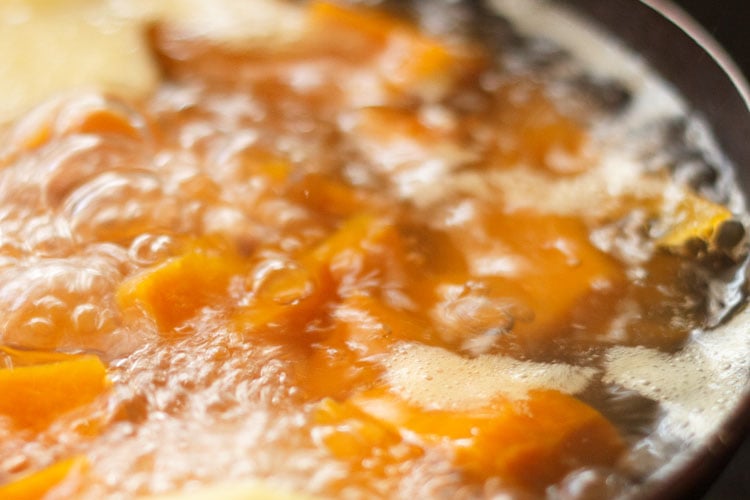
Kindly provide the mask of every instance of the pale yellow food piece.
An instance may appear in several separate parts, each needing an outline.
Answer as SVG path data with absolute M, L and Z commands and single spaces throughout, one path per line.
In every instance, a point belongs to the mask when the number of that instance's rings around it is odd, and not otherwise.
M 72 2 L 35 0 L 30 2 L 11 1 L 0 5 L 0 96 L 0 123 L 10 120 L 56 93 L 74 88 L 87 87 L 128 96 L 138 96 L 153 89 L 158 81 L 158 71 L 149 51 L 142 21 L 124 20 L 105 10 L 100 2 L 79 0 Z
M 204 38 L 231 46 L 241 46 L 271 40 L 277 43 L 298 38 L 305 28 L 304 10 L 273 0 L 255 0 L 251 2 L 186 0 L 137 0 L 111 3 L 99 0 L 2 0 L 0 7 L 0 123 L 10 121 L 56 93 L 78 88 L 90 88 L 127 97 L 137 97 L 153 91 L 159 81 L 159 70 L 148 46 L 146 30 L 153 22 L 163 22 L 192 36 Z
M 502 355 L 483 355 L 472 358 L 465 358 L 442 348 L 413 343 L 402 343 L 382 360 L 386 369 L 384 379 L 395 393 L 410 403 L 421 407 L 453 411 L 478 409 L 496 399 L 522 400 L 527 398 L 529 390 L 554 390 L 567 394 L 575 394 L 584 391 L 596 374 L 596 369 L 563 364 L 542 363 L 516 360 Z
M 118 12 L 127 17 L 140 19 L 144 22 L 159 21 L 186 32 L 190 36 L 204 38 L 227 45 L 240 48 L 270 40 L 276 43 L 297 40 L 304 31 L 306 22 L 303 10 L 289 3 L 275 0 L 256 0 L 248 1 L 226 0 L 131 0 L 117 5 Z
M 732 217 L 732 212 L 725 207 L 712 202 L 690 192 L 686 192 L 678 200 L 665 210 L 666 215 L 663 221 L 665 227 L 664 232 L 658 240 L 658 245 L 670 248 L 682 246 L 691 239 L 700 239 L 708 242 L 720 224 Z

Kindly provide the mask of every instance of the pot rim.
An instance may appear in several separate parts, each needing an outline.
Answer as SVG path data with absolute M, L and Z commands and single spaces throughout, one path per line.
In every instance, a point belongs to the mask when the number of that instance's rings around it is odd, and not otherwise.
M 746 198 L 750 200 L 750 99 L 750 85 L 740 68 L 714 37 L 684 10 L 670 0 L 615 0 L 604 2 L 597 0 L 567 0 L 555 2 L 564 7 L 570 7 L 583 18 L 589 20 L 631 51 L 645 58 L 651 68 L 671 84 L 675 85 L 693 110 L 697 110 L 709 125 L 722 153 L 728 158 L 734 176 Z M 646 481 L 644 489 L 637 492 L 640 498 L 658 500 L 677 498 L 701 499 L 726 466 L 744 439 L 750 439 L 750 376 L 743 387 L 738 389 L 742 394 L 737 404 L 705 442 L 688 452 L 687 456 L 673 464 L 668 464 L 661 475 Z M 626 12 L 629 22 L 649 21 L 658 32 L 649 39 L 645 29 L 639 25 L 637 32 L 628 29 L 614 11 Z M 673 49 L 682 50 L 695 65 L 688 68 L 681 67 L 671 52 L 668 57 L 658 57 L 659 52 L 664 50 L 659 41 Z M 739 308 L 750 307 L 750 299 L 746 299 Z
M 746 106 L 750 111 L 750 84 L 738 65 L 719 42 L 698 22 L 682 8 L 670 0 L 639 0 L 668 20 L 687 35 L 711 57 L 731 80 Z

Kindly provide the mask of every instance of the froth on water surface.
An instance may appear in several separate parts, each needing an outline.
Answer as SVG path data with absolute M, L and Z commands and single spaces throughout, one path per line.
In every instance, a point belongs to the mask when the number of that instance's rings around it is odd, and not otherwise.
M 744 291 L 747 216 L 728 164 L 714 145 L 709 130 L 641 60 L 566 10 L 539 1 L 429 2 L 336 3 L 282 4 L 263 0 L 246 10 L 231 2 L 185 2 L 191 9 L 80 2 L 96 36 L 142 33 L 145 50 L 130 53 L 149 69 L 135 95 L 112 88 L 67 91 L 4 125 L 0 159 L 0 386 L 19 404 L 0 404 L 0 494 L 33 485 L 57 496 L 130 498 L 187 491 L 258 491 L 351 498 L 607 498 L 642 493 L 707 441 L 742 398 L 750 364 Z M 69 20 L 70 13 L 28 4 L 29 26 Z M 105 74 L 117 81 L 124 76 L 108 65 Z

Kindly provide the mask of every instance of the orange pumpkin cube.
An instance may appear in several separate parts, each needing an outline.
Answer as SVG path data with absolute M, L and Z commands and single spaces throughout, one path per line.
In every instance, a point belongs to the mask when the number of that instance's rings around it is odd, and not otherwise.
M 439 409 L 429 409 L 413 406 L 384 389 L 377 389 L 352 397 L 349 402 L 367 414 L 397 428 L 402 432 L 416 435 L 427 444 L 444 444 L 453 450 L 455 464 L 469 476 L 479 479 L 495 476 L 510 484 L 537 491 L 559 480 L 567 473 L 577 468 L 587 466 L 612 465 L 625 446 L 615 427 L 594 409 L 570 396 L 551 390 L 531 391 L 526 399 L 488 402 L 488 407 L 458 411 Z
M 28 475 L 4 485 L 0 486 L 0 498 L 7 500 L 30 500 L 44 498 L 47 493 L 70 475 L 79 472 L 87 466 L 87 462 L 85 457 L 75 457 L 59 461 L 42 470 Z
M 104 364 L 95 356 L 87 355 L 72 357 L 68 360 L 54 363 L 5 369 L 0 370 L 0 415 L 7 416 L 15 427 L 35 431 L 43 430 L 59 417 L 68 412 L 91 403 L 106 391 L 110 384 Z
M 154 320 L 162 333 L 167 333 L 183 324 L 187 320 L 196 315 L 202 308 L 212 305 L 226 294 L 230 278 L 239 272 L 239 265 L 231 255 L 215 255 L 202 250 L 196 249 L 129 278 L 119 286 L 116 297 L 118 305 L 125 311 L 138 307 Z
M 624 290 L 627 280 L 619 262 L 590 243 L 588 229 L 580 220 L 571 217 L 544 215 L 532 213 L 505 213 L 490 209 L 484 211 L 480 209 L 466 228 L 451 229 L 451 237 L 457 246 L 463 244 L 464 257 L 473 276 L 479 276 L 488 300 L 513 303 L 511 311 L 513 321 L 512 332 L 519 341 L 536 343 L 567 334 L 565 329 L 580 308 L 593 298 L 612 305 Z M 587 317 L 575 321 L 589 324 L 598 320 L 597 312 L 589 309 Z M 492 315 L 487 315 L 489 326 L 497 322 Z M 479 321 L 481 317 L 478 313 L 472 321 Z

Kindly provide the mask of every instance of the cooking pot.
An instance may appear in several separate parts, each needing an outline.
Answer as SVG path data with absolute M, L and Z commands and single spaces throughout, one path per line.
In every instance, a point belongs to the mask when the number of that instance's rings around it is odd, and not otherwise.
M 557 0 L 561 4 L 580 10 L 581 14 L 593 20 L 635 52 L 642 55 L 660 73 L 677 88 L 694 109 L 703 115 L 715 132 L 722 149 L 737 168 L 737 178 L 744 192 L 750 194 L 750 173 L 743 166 L 750 164 L 750 118 L 747 87 L 734 65 L 710 38 L 703 33 L 693 22 L 672 5 L 665 2 L 628 0 Z M 745 387 L 745 398 L 706 444 L 677 471 L 654 485 L 647 495 L 659 498 L 681 498 L 704 491 L 728 459 L 748 429 L 750 418 L 750 391 Z
M 712 37 L 682 10 L 671 2 L 660 0 L 644 0 L 640 2 L 632 0 L 566 0 L 557 3 L 572 7 L 585 17 L 591 19 L 633 51 L 641 55 L 657 72 L 674 85 L 693 108 L 704 117 L 714 131 L 717 141 L 735 168 L 737 181 L 746 196 L 750 196 L 750 89 L 738 67 Z M 654 498 L 747 498 L 750 492 L 750 390 L 746 384 L 742 402 L 705 445 L 680 469 L 656 485 L 648 496 Z M 741 445 L 739 451 L 731 462 L 732 454 Z

